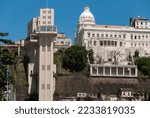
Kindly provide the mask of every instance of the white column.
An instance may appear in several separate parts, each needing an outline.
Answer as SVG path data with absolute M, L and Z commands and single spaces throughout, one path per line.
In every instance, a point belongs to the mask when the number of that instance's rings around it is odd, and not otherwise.
M 105 76 L 105 67 L 103 67 L 103 76 Z
M 110 72 L 110 76 L 112 76 L 112 72 L 111 71 L 112 71 L 112 67 L 110 67 Z
M 123 76 L 125 76 L 125 71 L 124 73 L 125 70 L 123 66 Z
M 118 76 L 118 66 L 116 69 L 116 76 Z

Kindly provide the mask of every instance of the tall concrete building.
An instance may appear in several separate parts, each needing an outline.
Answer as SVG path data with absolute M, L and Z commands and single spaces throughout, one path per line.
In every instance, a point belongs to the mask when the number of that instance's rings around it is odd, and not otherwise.
M 53 94 L 55 90 L 55 81 L 54 74 L 56 71 L 56 65 L 53 64 L 53 41 L 56 40 L 57 34 L 57 28 L 54 24 L 54 9 L 44 8 L 46 9 L 40 9 L 40 16 L 36 18 L 33 18 L 28 24 L 28 37 L 25 39 L 24 44 L 23 54 L 25 58 L 25 63 L 29 64 L 28 65 L 27 71 L 28 75 L 28 82 L 29 86 L 28 90 L 29 94 L 36 93 L 38 94 L 40 102 L 41 101 L 49 101 L 53 100 Z

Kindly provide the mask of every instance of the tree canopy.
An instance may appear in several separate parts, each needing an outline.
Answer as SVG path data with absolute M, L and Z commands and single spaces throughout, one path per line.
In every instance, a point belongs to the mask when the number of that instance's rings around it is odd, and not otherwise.
M 144 76 L 148 76 L 150 79 L 150 58 L 144 57 L 137 57 L 139 58 L 135 58 L 135 63 L 138 67 L 138 69 Z
M 73 46 L 65 50 L 64 55 L 63 62 L 63 66 L 65 69 L 69 69 L 70 71 L 74 71 L 78 72 L 83 70 L 86 66 L 88 61 L 88 57 L 87 59 L 88 51 L 84 48 L 86 47 L 75 45 L 77 46 Z

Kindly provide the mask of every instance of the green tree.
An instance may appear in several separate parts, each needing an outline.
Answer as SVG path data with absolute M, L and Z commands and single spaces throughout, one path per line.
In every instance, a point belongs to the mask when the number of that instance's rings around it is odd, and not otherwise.
M 15 62 L 15 54 L 12 50 L 12 52 L 10 52 L 6 49 L 4 49 L 2 50 L 0 45 L 0 100 L 4 99 L 4 91 L 6 91 L 6 87 L 7 81 L 8 79 L 8 84 L 14 84 L 13 78 L 12 76 L 7 74 L 7 66 L 9 65 L 13 65 Z M 0 41 L 6 44 L 12 44 L 12 41 L 3 39 L 0 39 Z M 4 33 L 0 33 L 0 36 L 6 36 L 9 34 Z
M 86 67 L 88 60 L 87 56 L 88 52 L 85 48 L 86 47 L 80 46 L 76 46 L 78 45 L 74 46 L 73 46 L 65 50 L 64 55 L 63 62 L 63 66 L 65 69 L 69 69 L 70 71 L 74 71 L 78 72 L 81 71 Z
M 135 63 L 138 67 L 138 70 L 145 76 L 146 76 L 150 77 L 150 58 L 144 57 L 138 57 L 140 58 L 135 58 Z
M 137 49 L 134 54 L 134 58 L 140 57 L 139 56 L 139 51 Z
M 90 62 L 92 65 L 94 63 L 93 50 L 91 48 L 88 52 L 89 63 Z

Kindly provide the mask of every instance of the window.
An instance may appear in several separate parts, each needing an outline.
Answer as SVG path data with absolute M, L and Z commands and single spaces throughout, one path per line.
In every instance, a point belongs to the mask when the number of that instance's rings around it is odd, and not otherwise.
M 131 39 L 133 39 L 133 35 L 131 33 Z
M 48 24 L 51 24 L 51 21 L 48 21 Z
M 104 34 L 101 34 L 101 37 L 104 37 Z
M 41 87 L 43 89 L 45 89 L 45 84 L 42 84 Z
M 50 89 L 50 84 L 47 84 L 47 89 Z
M 136 48 L 136 43 L 134 45 Z
M 131 47 L 133 47 L 133 43 L 131 43 Z
M 120 46 L 122 46 L 122 42 L 120 42 Z
M 43 16 L 43 19 L 46 19 L 46 16 Z
M 99 34 L 97 34 L 97 37 L 99 37 Z
M 123 34 L 123 38 L 126 38 L 126 36 L 127 35 Z
M 46 12 L 44 9 L 43 11 L 44 15 Z
M 135 36 L 135 39 L 137 39 L 137 36 Z
M 48 16 L 48 19 L 51 19 L 51 16 Z
M 50 51 L 50 46 L 48 46 L 47 49 L 47 51 Z
M 42 51 L 45 51 L 45 46 L 42 46 Z
M 42 65 L 42 70 L 45 70 L 45 65 Z
M 138 40 L 139 39 L 142 37 L 138 36 Z
M 51 10 L 49 10 L 48 12 L 50 15 L 51 11 Z
M 117 37 L 116 33 L 114 36 L 115 37 Z
M 43 24 L 46 24 L 46 21 L 43 21 Z
M 104 46 L 106 46 L 106 41 L 104 41 Z
M 100 46 L 103 46 L 103 41 L 100 41 Z
M 89 39 L 91 34 L 89 33 L 88 33 L 88 37 Z
M 50 70 L 50 65 L 47 65 L 47 70 Z
M 115 46 L 117 46 L 117 41 L 115 41 Z
M 121 35 L 119 35 L 119 38 L 121 38 Z
M 95 34 L 92 34 L 92 37 L 95 37 Z
M 94 41 L 94 46 L 96 46 L 97 41 Z
M 110 33 L 110 37 L 113 37 L 112 33 L 111 35 Z
M 145 25 L 147 25 L 147 22 L 145 22 Z
M 108 37 L 108 34 L 106 34 L 106 37 Z
M 108 41 L 108 46 L 110 46 L 110 41 Z

